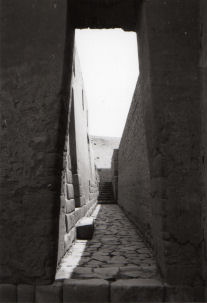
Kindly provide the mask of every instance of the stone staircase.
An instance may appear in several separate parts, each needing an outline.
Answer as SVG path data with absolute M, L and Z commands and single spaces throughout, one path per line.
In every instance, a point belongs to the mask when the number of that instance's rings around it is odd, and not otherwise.
M 112 182 L 100 182 L 99 185 L 99 190 L 98 203 L 101 204 L 113 204 L 115 203 L 114 199 L 113 190 Z

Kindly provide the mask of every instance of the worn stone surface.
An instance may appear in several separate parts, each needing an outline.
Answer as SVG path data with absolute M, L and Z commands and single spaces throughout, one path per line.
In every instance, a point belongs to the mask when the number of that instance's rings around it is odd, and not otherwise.
M 20 303 L 33 303 L 35 299 L 35 287 L 32 285 L 26 285 L 20 284 L 18 285 L 17 286 L 17 302 Z
M 64 52 L 65 48 L 66 17 L 67 13 L 67 1 L 57 1 L 53 3 L 49 0 L 42 2 L 22 0 L 23 1 L 1 1 L 1 40 L 0 57 L 5 59 L 0 61 L 1 77 L 1 131 L 0 168 L 1 172 L 0 199 L 1 206 L 0 217 L 0 244 L 1 248 L 0 257 L 0 282 L 17 283 L 48 283 L 53 281 L 56 267 L 59 211 L 60 205 L 60 188 L 64 140 L 64 136 L 66 128 L 64 114 L 60 123 L 60 116 L 63 104 L 62 99 L 66 88 L 63 79 L 64 74 L 70 74 L 73 44 L 73 30 L 68 30 L 67 44 L 68 50 L 66 57 Z M 67 113 L 67 107 L 64 107 L 64 112 Z
M 77 240 L 70 250 L 62 260 L 57 274 L 59 279 L 61 279 L 61 273 L 63 274 L 62 279 L 66 276 L 73 278 L 77 278 L 76 268 L 78 271 L 78 277 L 84 279 L 88 277 L 99 278 L 110 280 L 114 280 L 124 278 L 128 279 L 135 278 L 148 278 L 159 277 L 155 261 L 153 257 L 152 252 L 145 244 L 141 237 L 139 236 L 135 227 L 129 221 L 121 210 L 118 205 L 98 205 L 91 216 L 95 221 L 95 226 L 94 235 L 91 241 L 83 240 Z
M 71 303 L 69 302 L 77 303 L 81 303 L 92 302 L 97 303 L 97 301 L 101 303 L 102 302 L 104 303 L 109 302 L 109 284 L 107 281 L 99 279 L 91 279 L 85 280 L 69 279 L 71 280 L 66 280 L 64 281 L 63 290 L 63 303 Z
M 59 282 L 55 282 L 54 284 L 46 286 L 47 285 L 42 286 L 38 286 L 36 287 L 35 296 L 35 303 L 62 303 L 62 289 L 63 287 L 61 283 Z
M 77 223 L 76 227 L 77 235 L 77 239 L 89 240 L 92 239 L 94 230 L 94 221 L 92 217 L 84 217 Z
M 195 0 L 174 2 L 170 1 L 150 1 L 143 1 L 138 18 L 138 36 L 140 76 L 120 146 L 119 155 L 119 202 L 133 221 L 137 224 L 144 235 L 152 244 L 155 249 L 158 263 L 166 280 L 170 283 L 194 285 L 196 283 L 202 284 L 202 244 L 203 235 L 201 214 L 202 212 L 203 186 L 201 152 L 201 120 L 200 76 L 199 61 L 201 40 L 199 16 L 200 2 Z
M 159 281 L 151 279 L 130 279 L 126 280 L 119 280 L 111 284 L 111 303 L 120 302 L 140 303 L 145 302 L 163 302 L 164 294 L 163 290 L 164 288 L 162 284 Z
M 66 200 L 66 213 L 70 213 L 75 210 L 75 200 L 73 199 L 69 200 Z
M 5 303 L 16 303 L 17 301 L 17 287 L 16 285 L 8 284 L 0 284 L 0 302 Z

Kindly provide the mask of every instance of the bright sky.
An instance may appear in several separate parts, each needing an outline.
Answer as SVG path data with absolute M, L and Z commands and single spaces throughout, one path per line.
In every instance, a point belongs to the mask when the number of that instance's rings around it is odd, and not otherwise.
M 88 103 L 89 113 L 89 134 L 99 136 L 121 137 L 124 127 L 138 77 L 138 65 L 137 42 L 136 32 L 125 32 L 121 29 L 107 30 L 94 30 L 86 29 L 84 30 L 76 30 L 76 45 L 80 61 L 85 89 Z

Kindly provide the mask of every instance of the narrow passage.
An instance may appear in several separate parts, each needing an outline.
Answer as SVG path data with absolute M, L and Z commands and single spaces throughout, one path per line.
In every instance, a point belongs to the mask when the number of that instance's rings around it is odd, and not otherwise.
M 159 279 L 156 264 L 151 251 L 145 244 L 141 237 L 138 234 L 136 229 L 128 219 L 118 205 L 114 204 L 110 205 L 98 205 L 91 216 L 95 218 L 95 229 L 93 239 L 89 241 L 77 240 L 68 253 L 63 258 L 56 275 L 56 279 L 86 279 L 97 278 L 110 280 L 139 278 L 143 279 L 154 278 Z

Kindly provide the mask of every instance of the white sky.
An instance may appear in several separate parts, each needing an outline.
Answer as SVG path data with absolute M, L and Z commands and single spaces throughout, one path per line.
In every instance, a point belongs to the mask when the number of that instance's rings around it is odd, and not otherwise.
M 83 30 L 76 30 L 76 45 L 80 61 L 84 84 L 88 103 L 89 113 L 89 134 L 99 136 L 121 137 L 124 127 L 134 91 L 138 76 L 138 65 L 137 42 L 136 32 L 125 32 L 121 29 L 107 30 L 94 30 L 87 29 Z

